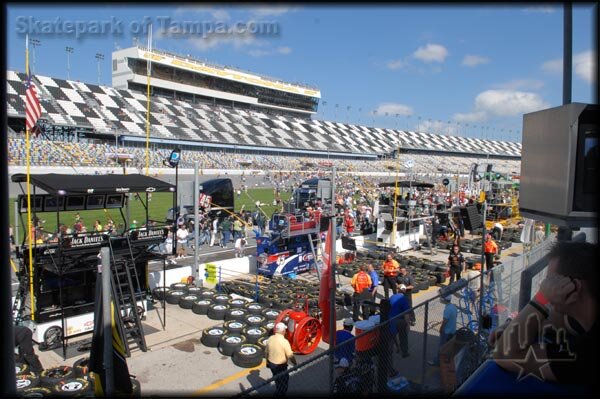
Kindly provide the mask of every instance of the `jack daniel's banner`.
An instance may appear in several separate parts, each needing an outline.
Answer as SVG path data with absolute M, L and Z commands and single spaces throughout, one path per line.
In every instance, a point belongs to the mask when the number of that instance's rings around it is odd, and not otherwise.
M 80 234 L 71 236 L 67 236 L 63 238 L 62 243 L 64 249 L 70 249 L 91 247 L 100 246 L 107 242 L 108 236 L 103 233 L 91 233 L 89 234 Z
M 149 240 L 165 239 L 167 236 L 168 229 L 163 227 L 157 227 L 153 228 L 134 230 L 130 232 L 130 240 L 136 241 Z

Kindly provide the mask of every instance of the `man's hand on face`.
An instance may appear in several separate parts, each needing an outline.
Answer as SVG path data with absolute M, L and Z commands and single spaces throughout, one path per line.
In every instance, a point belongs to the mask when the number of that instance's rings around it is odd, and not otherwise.
M 570 295 L 575 291 L 576 287 L 575 283 L 571 278 L 556 274 L 548 276 L 545 280 L 543 280 L 540 286 L 540 291 L 544 296 L 553 306 L 560 305 L 569 305 L 575 302 L 576 298 Z

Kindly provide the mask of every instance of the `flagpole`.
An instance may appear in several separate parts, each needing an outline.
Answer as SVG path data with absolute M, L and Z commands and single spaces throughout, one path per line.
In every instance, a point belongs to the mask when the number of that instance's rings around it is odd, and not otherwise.
M 149 54 L 147 64 L 147 101 L 146 124 L 146 149 L 145 153 L 146 167 L 146 176 L 150 175 L 149 174 L 149 147 L 150 125 L 150 84 L 151 68 L 152 46 L 152 26 L 151 23 L 149 27 L 148 42 L 148 48 Z
M 29 281 L 30 299 L 31 305 L 30 309 L 31 313 L 31 321 L 35 320 L 34 298 L 33 279 L 33 264 L 32 241 L 32 229 L 31 206 L 30 174 L 30 132 L 26 122 L 26 165 L 27 199 L 27 206 L 28 246 L 29 268 Z M 29 69 L 29 44 L 28 35 L 26 35 L 26 53 L 25 68 L 28 79 L 30 78 Z

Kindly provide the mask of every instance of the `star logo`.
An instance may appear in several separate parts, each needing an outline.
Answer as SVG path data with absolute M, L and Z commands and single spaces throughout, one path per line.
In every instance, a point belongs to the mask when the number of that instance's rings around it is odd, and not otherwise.
M 545 380 L 544 379 L 541 370 L 546 364 L 546 360 L 542 359 L 538 359 L 536 354 L 532 346 L 530 346 L 523 360 L 513 360 L 513 363 L 519 367 L 519 372 L 517 378 L 517 382 L 520 382 L 530 376 L 532 376 L 541 381 Z

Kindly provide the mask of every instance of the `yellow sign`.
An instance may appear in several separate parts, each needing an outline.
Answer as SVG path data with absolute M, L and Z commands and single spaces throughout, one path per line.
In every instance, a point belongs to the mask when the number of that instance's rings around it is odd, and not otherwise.
M 208 263 L 206 264 L 205 265 L 205 276 L 206 280 L 205 281 L 212 284 L 216 284 L 217 282 L 217 269 L 215 264 L 212 264 Z

